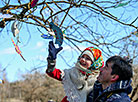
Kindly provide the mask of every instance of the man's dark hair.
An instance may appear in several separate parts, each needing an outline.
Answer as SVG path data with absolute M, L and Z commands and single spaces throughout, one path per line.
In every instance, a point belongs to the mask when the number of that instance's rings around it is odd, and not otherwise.
M 109 58 L 106 62 L 107 63 L 109 62 L 114 64 L 111 66 L 112 70 L 111 75 L 112 75 L 114 74 L 119 75 L 119 79 L 116 81 L 124 80 L 128 80 L 132 78 L 133 76 L 132 66 L 131 65 L 128 60 L 125 59 L 119 56 L 113 56 Z

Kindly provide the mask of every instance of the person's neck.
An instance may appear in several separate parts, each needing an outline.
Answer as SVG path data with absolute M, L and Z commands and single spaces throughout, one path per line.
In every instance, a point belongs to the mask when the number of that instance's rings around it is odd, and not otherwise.
M 110 83 L 106 83 L 102 84 L 102 88 L 105 89 L 112 84 L 111 81 Z

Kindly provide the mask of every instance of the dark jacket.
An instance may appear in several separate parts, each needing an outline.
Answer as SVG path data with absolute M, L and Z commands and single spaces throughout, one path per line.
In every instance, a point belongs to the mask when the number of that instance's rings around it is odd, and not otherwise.
M 128 94 L 130 94 L 132 90 L 131 81 L 132 80 L 121 80 L 123 81 L 119 81 L 117 82 L 112 84 L 104 90 L 102 88 L 101 82 L 100 84 L 98 81 L 95 82 L 93 91 L 90 92 L 87 98 L 87 102 L 131 102 L 130 98 L 129 98 Z

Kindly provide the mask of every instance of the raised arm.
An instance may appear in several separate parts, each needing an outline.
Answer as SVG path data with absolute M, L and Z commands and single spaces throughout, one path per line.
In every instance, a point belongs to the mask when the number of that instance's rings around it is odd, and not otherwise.
M 57 53 L 63 49 L 63 47 L 55 48 L 54 43 L 53 45 L 53 41 L 50 41 L 49 44 L 49 49 L 48 47 L 49 54 L 47 58 L 48 65 L 46 71 L 47 74 L 52 77 L 56 79 L 61 80 L 61 72 L 62 74 L 61 70 L 55 68 L 56 62 Z

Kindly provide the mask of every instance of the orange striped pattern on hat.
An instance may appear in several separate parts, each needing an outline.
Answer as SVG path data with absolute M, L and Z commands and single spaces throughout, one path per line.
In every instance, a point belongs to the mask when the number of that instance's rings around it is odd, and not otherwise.
M 86 51 L 90 51 L 92 54 L 94 56 L 91 56 L 91 54 L 87 55 L 91 57 L 93 57 L 92 61 L 93 61 L 93 63 L 90 68 L 90 69 L 95 70 L 96 70 L 104 66 L 104 63 L 102 53 L 98 48 L 93 47 L 89 47 L 85 49 L 82 53 L 82 54 Z M 94 59 L 95 60 L 93 60 L 93 59 Z

